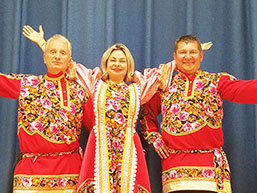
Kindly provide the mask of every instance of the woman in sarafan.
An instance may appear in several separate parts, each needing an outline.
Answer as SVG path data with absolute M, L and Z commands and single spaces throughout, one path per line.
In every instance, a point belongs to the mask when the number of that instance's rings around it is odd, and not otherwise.
M 148 70 L 145 77 L 134 71 L 134 62 L 132 56 L 127 47 L 122 44 L 113 44 L 103 55 L 101 63 L 101 68 L 103 72 L 102 78 L 97 81 L 94 91 L 86 106 L 88 113 L 84 121 L 90 132 L 84 156 L 78 184 L 78 192 L 150 192 L 150 187 L 147 167 L 139 137 L 136 131 L 136 124 L 138 117 L 140 106 L 146 99 L 150 95 L 156 91 L 159 85 L 159 75 L 157 69 Z M 139 77 L 135 83 L 127 84 L 136 77 Z

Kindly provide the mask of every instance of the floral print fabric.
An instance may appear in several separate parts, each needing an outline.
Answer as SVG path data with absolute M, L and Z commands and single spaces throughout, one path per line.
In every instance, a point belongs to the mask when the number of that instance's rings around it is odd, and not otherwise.
M 106 119 L 105 126 L 106 124 L 106 134 L 108 150 L 108 159 L 110 160 L 109 165 L 109 174 L 110 186 L 111 192 L 120 192 L 121 182 L 121 171 L 123 154 L 124 142 L 125 142 L 127 125 L 129 106 L 130 97 L 128 88 L 125 83 L 119 85 L 109 82 L 109 86 L 106 91 L 106 103 L 105 107 L 106 111 L 105 115 Z
M 141 148 L 135 139 L 135 128 L 139 110 L 140 104 L 139 100 L 140 96 L 139 87 L 135 84 L 126 85 L 126 83 L 116 84 L 110 81 L 105 81 L 100 80 L 96 88 L 93 100 L 94 102 L 93 106 L 95 115 L 94 135 L 90 135 L 93 139 L 95 136 L 95 143 L 93 144 L 95 148 L 92 152 L 95 156 L 94 165 L 94 173 L 83 177 L 83 181 L 78 188 L 78 192 L 109 192 L 113 193 L 132 192 L 148 193 L 150 188 L 147 183 L 140 184 L 141 181 L 137 181 L 137 169 L 142 168 L 145 179 L 148 175 L 146 168 L 137 165 L 138 159 L 138 155 L 142 155 Z M 84 175 L 83 170 L 80 177 Z M 142 180 L 142 176 L 138 176 Z M 89 165 L 92 162 L 88 162 Z M 95 177 L 93 179 L 89 177 Z
M 69 95 L 69 99 L 70 103 L 66 107 L 64 104 L 60 82 L 63 77 L 57 79 L 53 79 L 45 77 L 30 76 L 26 76 L 21 78 L 20 98 L 19 100 L 18 127 L 21 127 L 31 134 L 35 133 L 39 133 L 41 136 L 50 141 L 69 143 L 77 140 L 80 133 L 81 124 L 83 111 L 82 110 L 83 105 L 88 97 L 84 91 L 80 86 L 76 85 L 72 87 L 69 81 L 64 82 L 67 86 L 67 91 Z
M 69 189 L 74 190 L 76 186 L 78 178 L 78 176 L 70 175 L 72 176 L 68 176 L 62 175 L 64 176 L 44 176 L 46 177 L 40 176 L 32 176 L 34 177 L 28 176 L 15 176 L 14 180 L 14 184 L 15 190 L 24 189 L 24 187 L 28 188 L 28 190 L 47 190 L 56 190 L 65 189 L 65 190 Z
M 188 133 L 194 132 L 199 129 L 203 126 L 207 124 L 213 128 L 217 128 L 221 126 L 223 115 L 222 100 L 218 92 L 217 88 L 217 84 L 221 75 L 220 73 L 214 74 L 198 71 L 196 75 L 196 81 L 194 85 L 193 92 L 193 96 L 188 96 L 188 80 L 186 76 L 181 73 L 175 76 L 170 87 L 168 91 L 161 94 L 162 104 L 162 115 L 166 118 L 162 120 L 161 128 L 172 134 L 181 135 Z
M 223 188 L 224 180 L 230 180 L 230 169 L 229 167 L 227 158 L 224 151 L 221 149 L 216 148 L 213 150 L 209 150 L 210 153 L 213 153 L 213 163 L 214 167 L 179 167 L 173 168 L 162 173 L 162 180 L 163 184 L 169 183 L 174 181 L 175 182 L 179 180 L 180 179 L 193 179 L 197 180 L 200 179 L 204 179 L 208 181 L 215 181 L 217 185 L 217 190 L 221 190 L 222 192 Z M 205 153 L 209 151 L 207 150 L 198 150 L 200 151 L 195 150 L 194 152 L 186 152 L 189 153 Z M 178 152 L 176 153 L 180 153 L 182 152 Z
M 235 78 L 225 73 L 220 73 L 214 74 L 198 70 L 193 77 L 189 77 L 180 72 L 174 76 L 168 91 L 163 92 L 150 103 L 162 104 L 161 109 L 155 105 L 150 105 L 143 108 L 141 121 L 142 133 L 147 142 L 152 145 L 157 149 L 163 144 L 164 140 L 170 146 L 170 157 L 163 161 L 163 173 L 162 177 L 163 187 L 163 192 L 178 191 L 184 188 L 189 189 L 193 189 L 197 186 L 199 190 L 205 190 L 223 192 L 231 192 L 230 177 L 230 171 L 227 158 L 221 147 L 222 143 L 222 121 L 223 115 L 222 100 L 219 85 L 220 82 L 225 76 L 230 78 L 230 80 L 235 80 Z M 161 110 L 163 119 L 161 124 L 162 136 L 156 127 L 155 118 Z
M 14 192 L 34 192 L 57 191 L 74 192 L 78 180 L 79 168 L 81 164 L 81 157 L 79 154 L 79 145 L 78 141 L 81 131 L 83 112 L 83 106 L 86 102 L 88 98 L 88 94 L 74 81 L 70 81 L 66 79 L 64 74 L 48 76 L 48 74 L 41 76 L 27 75 L 19 74 L 17 75 L 14 74 L 5 76 L 11 81 L 13 79 L 20 80 L 20 84 L 16 86 L 19 91 L 18 122 L 18 134 L 20 142 L 20 148 L 23 154 L 22 160 L 17 164 L 14 175 Z M 70 159 L 74 165 L 75 166 L 71 166 Z

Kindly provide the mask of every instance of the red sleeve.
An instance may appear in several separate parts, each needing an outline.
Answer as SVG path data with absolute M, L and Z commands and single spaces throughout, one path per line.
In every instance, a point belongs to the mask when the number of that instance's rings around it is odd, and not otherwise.
M 84 104 L 83 109 L 83 124 L 86 129 L 90 132 L 93 128 L 95 121 L 95 117 L 93 109 L 93 104 L 92 97 L 89 97 L 86 103 Z
M 15 99 L 19 99 L 20 89 L 20 78 L 14 77 L 16 76 L 8 75 L 0 73 L 0 96 L 2 97 Z
M 142 105 L 142 108 L 140 120 L 141 134 L 142 132 L 143 136 L 148 143 L 154 146 L 155 142 L 158 140 L 156 139 L 162 140 L 162 138 L 158 128 L 159 128 L 159 125 L 157 117 L 161 112 L 161 101 L 159 93 L 158 93 L 154 95 L 146 104 Z
M 227 100 L 231 102 L 243 103 L 248 104 L 257 104 L 257 79 L 255 80 L 235 80 L 231 79 L 231 76 L 227 75 L 222 75 L 218 84 L 218 89 L 220 93 L 222 98 Z

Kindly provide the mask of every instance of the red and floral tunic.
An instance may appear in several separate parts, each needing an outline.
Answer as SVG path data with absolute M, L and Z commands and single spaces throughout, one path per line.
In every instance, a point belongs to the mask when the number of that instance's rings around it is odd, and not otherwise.
M 12 74 L 8 75 L 0 74 L 0 96 L 19 100 L 18 113 L 18 134 L 20 145 L 20 149 L 22 153 L 22 158 L 18 163 L 15 169 L 14 176 L 14 192 L 20 193 L 39 192 L 67 192 L 75 192 L 76 186 L 81 165 L 81 156 L 79 152 L 79 144 L 78 140 L 80 135 L 83 115 L 83 107 L 89 97 L 82 87 L 74 81 L 67 80 L 63 74 L 53 75 L 48 73 L 43 76 L 26 75 L 18 74 L 19 75 Z
M 135 79 L 137 83 L 133 83 L 129 84 L 123 83 L 117 85 L 110 81 L 102 81 L 99 77 L 99 71 L 86 69 L 84 66 L 79 65 L 77 68 L 77 76 L 86 89 L 91 91 L 91 96 L 86 105 L 87 113 L 84 118 L 86 127 L 90 132 L 82 164 L 78 185 L 78 192 L 111 193 L 147 193 L 151 192 L 147 167 L 140 139 L 136 131 L 136 124 L 138 117 L 140 105 L 146 102 L 156 93 L 160 83 L 160 74 L 157 69 L 149 69 L 145 70 L 144 75 L 135 71 Z M 165 78 L 163 85 L 167 84 Z
M 141 121 L 141 130 L 145 139 L 156 149 L 160 147 L 164 140 L 171 149 L 170 157 L 162 160 L 162 166 L 163 170 L 162 174 L 163 190 L 164 193 L 181 190 L 202 190 L 231 193 L 230 176 L 230 171 L 226 155 L 222 149 L 223 142 L 222 121 L 223 117 L 222 98 L 233 102 L 255 104 L 257 103 L 257 80 L 248 80 L 250 81 L 237 80 L 229 74 L 223 73 L 209 73 L 198 70 L 193 77 L 188 77 L 185 73 L 179 72 L 174 76 L 168 91 L 157 94 L 143 107 Z M 162 136 L 158 130 L 158 122 L 156 117 L 161 111 L 162 119 L 161 126 Z

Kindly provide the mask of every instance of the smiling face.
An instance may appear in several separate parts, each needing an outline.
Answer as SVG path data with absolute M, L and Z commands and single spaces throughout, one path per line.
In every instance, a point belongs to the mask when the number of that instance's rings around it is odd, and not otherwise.
M 106 70 L 109 78 L 110 80 L 116 83 L 120 83 L 124 81 L 128 70 L 128 65 L 127 58 L 123 51 L 119 50 L 114 50 L 111 54 L 107 61 L 107 66 Z
M 44 54 L 44 61 L 47 67 L 49 73 L 53 74 L 57 74 L 61 72 L 65 72 L 67 68 L 70 64 L 72 57 L 71 59 L 71 54 L 69 49 L 68 47 L 68 43 L 60 39 L 52 39 L 48 44 L 46 48 L 46 50 Z
M 176 60 L 177 69 L 178 69 L 185 73 L 189 76 L 191 76 L 199 69 L 203 58 L 203 54 L 202 50 L 199 49 L 199 45 L 197 41 L 181 41 L 177 43 L 177 48 L 173 55 L 175 62 Z
M 101 69 L 103 73 L 102 79 L 104 80 L 108 80 L 109 79 L 118 83 L 123 81 L 128 82 L 132 81 L 134 74 L 134 60 L 131 53 L 127 47 L 124 44 L 120 43 L 116 43 L 118 44 L 114 44 L 107 49 L 103 54 L 101 61 Z M 118 68 L 116 66 L 116 70 L 114 71 L 111 66 L 115 65 L 121 66 Z M 122 70 L 120 69 L 119 68 L 122 68 Z M 117 80 L 117 81 L 114 80 L 118 79 Z

